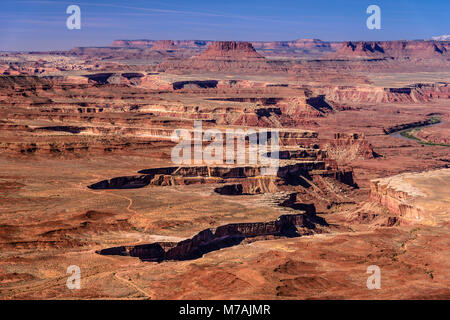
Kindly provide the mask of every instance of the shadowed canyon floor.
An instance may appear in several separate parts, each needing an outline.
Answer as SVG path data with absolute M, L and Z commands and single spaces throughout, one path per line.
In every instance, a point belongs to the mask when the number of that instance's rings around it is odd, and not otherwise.
M 333 43 L 305 39 L 287 42 L 132 41 L 116 40 L 110 48 L 79 48 L 59 53 L 0 53 L 0 299 L 405 299 L 450 299 L 449 161 L 450 69 L 448 62 L 448 41 Z M 170 156 L 176 143 L 170 138 L 175 130 L 183 128 L 194 135 L 195 121 L 202 120 L 203 129 L 265 130 L 279 133 L 279 169 L 266 176 L 260 164 L 174 164 Z M 81 268 L 81 290 L 70 290 L 66 287 L 67 267 L 74 264 Z M 368 290 L 366 269 L 372 264 L 381 268 L 381 290 Z M 244 136 L 245 153 L 250 151 L 249 135 Z

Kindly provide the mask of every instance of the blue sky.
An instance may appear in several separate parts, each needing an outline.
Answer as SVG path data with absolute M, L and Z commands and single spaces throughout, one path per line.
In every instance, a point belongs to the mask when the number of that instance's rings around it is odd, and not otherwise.
M 49 50 L 68 49 L 78 46 L 105 46 L 117 39 L 191 39 L 214 40 L 292 40 L 300 38 L 314 38 L 333 41 L 358 40 L 426 39 L 436 35 L 450 34 L 450 0 L 401 0 L 397 1 L 353 0 L 306 0 L 277 1 L 261 0 L 212 0 L 208 1 L 196 0 L 149 1 L 139 0 L 83 0 L 79 1 L 49 0 L 0 0 L 0 51 L 9 50 Z M 67 30 L 66 25 L 66 8 L 72 4 L 80 5 L 81 11 L 81 30 Z M 381 7 L 381 30 L 369 30 L 366 26 L 366 9 L 371 3 Z

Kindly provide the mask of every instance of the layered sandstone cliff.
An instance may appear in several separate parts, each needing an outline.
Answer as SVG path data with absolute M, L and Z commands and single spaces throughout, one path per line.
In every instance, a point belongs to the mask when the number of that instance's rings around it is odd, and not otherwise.
M 435 82 L 437 83 L 424 84 L 418 83 L 403 87 L 388 88 L 378 87 L 370 85 L 348 86 L 322 86 L 314 88 L 314 92 L 324 94 L 327 98 L 327 100 L 339 103 L 417 103 L 421 103 L 429 101 L 432 99 L 447 99 L 450 94 L 450 88 L 447 83 L 441 82 Z
M 270 65 L 263 56 L 256 52 L 251 43 L 247 42 L 225 41 L 217 41 L 213 43 L 204 51 L 200 55 L 192 57 L 191 59 L 175 59 L 167 60 L 158 66 L 159 70 L 172 73 L 213 72 L 242 73 L 251 73 L 274 72 L 273 66 Z
M 178 48 L 174 42 L 175 41 L 169 40 L 161 40 L 155 42 L 152 47 L 153 50 L 161 50 L 165 51 L 170 50 L 175 50 Z
M 137 257 L 144 261 L 149 261 L 160 262 L 164 260 L 184 260 L 197 259 L 209 252 L 236 245 L 248 238 L 254 238 L 259 237 L 263 239 L 268 236 L 283 237 L 294 237 L 322 232 L 321 225 L 326 226 L 327 224 L 324 220 L 317 217 L 313 206 L 306 206 L 307 211 L 303 213 L 290 215 L 282 215 L 277 220 L 265 222 L 243 223 L 236 223 L 224 225 L 214 229 L 209 228 L 201 231 L 191 238 L 175 243 L 156 243 L 132 246 L 125 246 L 109 248 L 97 251 L 98 254 L 107 255 L 119 255 Z
M 335 51 L 343 44 L 340 42 L 329 42 L 316 39 L 299 39 L 291 41 L 252 41 L 251 44 L 256 50 L 264 55 L 273 56 L 300 57 L 317 57 L 325 55 Z M 150 48 L 155 49 L 157 45 L 160 41 L 156 40 L 115 40 L 111 45 L 112 47 L 131 48 Z M 203 51 L 209 46 L 213 45 L 215 41 L 193 40 L 169 40 L 178 48 L 195 51 Z
M 400 218 L 404 222 L 411 223 L 435 224 L 450 220 L 449 202 L 450 200 L 450 169 L 441 169 L 419 173 L 407 173 L 385 178 L 372 180 L 370 186 L 371 189 L 370 196 L 371 201 L 378 203 Z
M 326 149 L 329 157 L 340 162 L 344 162 L 351 161 L 357 159 L 371 159 L 379 156 L 373 149 L 372 145 L 366 140 L 365 136 L 355 133 L 351 134 L 345 133 L 337 133 L 334 135 L 334 139 L 330 139 L 326 144 L 324 148 Z
M 381 58 L 386 57 L 398 59 L 403 58 L 444 58 L 449 57 L 450 41 L 399 41 L 367 41 L 347 42 L 336 52 L 330 55 L 334 58 Z
M 233 60 L 250 59 L 262 59 L 263 57 L 259 54 L 255 50 L 251 43 L 247 42 L 225 41 L 216 41 L 197 57 L 197 59 L 202 60 L 208 60 L 212 59 L 214 60 L 229 59 Z

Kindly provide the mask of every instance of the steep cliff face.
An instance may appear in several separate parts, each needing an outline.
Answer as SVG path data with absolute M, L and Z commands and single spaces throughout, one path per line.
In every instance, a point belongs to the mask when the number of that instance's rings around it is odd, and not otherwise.
M 330 158 L 341 162 L 346 161 L 351 161 L 359 158 L 362 159 L 370 159 L 374 158 L 378 156 L 378 154 L 374 152 L 372 145 L 366 140 L 364 135 L 362 135 L 355 133 L 351 134 L 345 133 L 337 133 L 334 135 L 334 139 L 330 139 L 325 145 L 324 147 L 327 153 Z
M 337 52 L 332 54 L 331 57 L 336 58 L 374 58 L 391 57 L 396 59 L 405 58 L 444 58 L 449 56 L 450 41 L 379 41 L 375 42 L 369 41 L 358 41 L 356 42 L 346 42 Z
M 178 48 L 174 42 L 175 41 L 169 40 L 161 40 L 155 42 L 152 47 L 153 50 L 160 50 L 164 51 L 171 50 L 175 50 Z
M 158 66 L 159 70 L 172 73 L 203 72 L 207 71 L 212 72 L 218 72 L 237 73 L 235 72 L 252 73 L 272 72 L 275 70 L 273 66 L 269 64 L 263 56 L 256 52 L 251 43 L 246 42 L 226 41 L 218 41 L 213 43 L 204 51 L 199 55 L 186 60 L 177 60 L 173 59 L 165 61 Z
M 247 42 L 225 41 L 219 41 L 215 42 L 196 58 L 200 60 L 219 59 L 231 59 L 235 60 L 248 59 L 264 59 L 261 55 L 257 53 L 251 43 Z
M 320 87 L 314 88 L 315 93 L 324 94 L 328 101 L 332 101 L 338 103 L 421 103 L 426 102 L 432 99 L 445 98 L 449 97 L 449 88 L 447 83 L 435 83 L 433 84 L 413 84 L 409 86 L 397 88 L 385 88 L 366 85 L 356 86 L 338 86 Z
M 141 188 L 149 184 L 151 180 L 151 175 L 142 175 L 140 176 L 130 176 L 118 177 L 107 180 L 102 181 L 89 186 L 90 189 L 124 189 Z
M 325 161 L 312 161 L 298 162 L 294 164 L 282 164 L 274 174 L 270 176 L 264 176 L 264 167 L 260 166 L 195 166 L 163 167 L 138 171 L 143 175 L 137 176 L 130 176 L 118 177 L 98 182 L 89 186 L 92 189 L 113 189 L 140 188 L 150 184 L 163 186 L 172 185 L 200 183 L 221 183 L 238 179 L 244 179 L 243 188 L 249 193 L 262 193 L 272 191 L 276 189 L 277 179 L 293 184 L 300 175 L 308 175 L 311 171 L 315 170 L 324 175 L 329 174 L 336 175 L 337 180 L 341 181 L 339 174 L 340 170 L 326 170 Z M 346 171 L 342 171 L 344 176 Z
M 266 193 L 270 193 L 277 192 L 282 184 L 283 186 L 283 180 L 273 177 L 260 176 L 244 179 L 246 180 L 239 181 L 240 183 L 231 184 L 227 184 L 222 187 L 218 187 L 214 189 L 215 192 L 224 195 L 250 195 Z
M 370 200 L 383 206 L 400 219 L 402 223 L 411 223 L 434 224 L 444 223 L 450 220 L 448 204 L 450 180 L 450 169 L 441 169 L 432 171 L 417 173 L 407 173 L 380 179 L 372 180 L 370 186 Z
M 265 222 L 243 223 L 237 223 L 224 225 L 214 229 L 206 229 L 201 231 L 191 238 L 176 243 L 156 243 L 133 246 L 123 246 L 104 249 L 97 251 L 98 254 L 107 255 L 118 255 L 138 257 L 142 260 L 159 262 L 165 260 L 187 260 L 199 258 L 209 252 L 236 245 L 240 243 L 245 239 L 249 238 L 273 236 L 282 237 L 296 237 L 325 231 L 319 226 L 327 226 L 326 222 L 315 215 L 315 210 L 310 206 L 306 206 L 305 213 L 290 215 L 282 215 L 277 220 Z
M 255 41 L 251 42 L 252 46 L 257 50 L 264 55 L 275 56 L 283 55 L 289 57 L 315 57 L 324 55 L 335 51 L 343 44 L 340 42 L 328 42 L 317 39 L 299 39 L 291 41 Z M 111 45 L 112 47 L 133 48 L 155 48 L 155 45 L 159 42 L 156 40 L 115 40 Z M 174 40 L 172 41 L 177 48 L 181 48 L 189 50 L 203 50 L 215 43 L 213 41 L 195 40 Z
M 294 129 L 267 129 L 267 137 L 271 136 L 274 130 L 276 131 L 281 149 L 276 153 L 270 148 L 261 151 L 253 165 L 249 161 L 249 152 L 256 141 L 261 141 L 262 136 L 255 131 L 238 133 L 236 137 L 237 141 L 241 141 L 246 149 L 244 162 L 236 152 L 233 156 L 232 163 L 225 165 L 214 165 L 205 160 L 202 164 L 189 159 L 182 165 L 175 167 L 164 167 L 140 170 L 138 176 L 132 176 L 118 177 L 98 182 L 88 187 L 92 189 L 107 189 L 140 188 L 149 185 L 166 186 L 196 184 L 219 184 L 226 183 L 235 185 L 216 188 L 216 192 L 229 195 L 271 193 L 275 192 L 283 186 L 309 185 L 304 182 L 305 177 L 312 180 L 317 176 L 327 177 L 350 186 L 355 186 L 352 171 L 348 169 L 340 169 L 335 161 L 329 158 L 326 151 L 320 149 L 317 131 Z M 347 148 L 358 145 L 357 154 L 364 156 L 373 156 L 373 152 L 365 140 L 357 135 L 348 136 L 338 135 L 334 140 L 335 146 Z M 277 167 L 271 167 L 268 162 L 269 158 L 277 161 Z M 167 135 L 167 133 L 157 131 L 160 136 Z M 193 136 L 193 129 L 191 129 L 191 136 Z M 85 131 L 86 127 L 79 130 Z M 197 113 L 202 111 L 197 109 Z M 74 130 L 78 128 L 69 128 Z
M 371 191 L 370 194 L 370 200 L 377 202 L 388 209 L 391 212 L 398 215 L 398 216 L 403 217 L 410 219 L 421 220 L 424 214 L 424 210 L 420 207 L 416 207 L 411 203 L 412 197 L 407 192 L 396 189 L 394 185 L 389 185 L 389 182 L 378 180 L 372 180 L 370 186 Z
M 450 87 L 448 83 L 442 82 L 436 82 L 438 83 L 426 84 L 417 84 L 413 85 L 413 88 L 420 91 L 422 94 L 426 95 L 431 98 L 436 99 L 434 98 L 441 99 L 449 99 L 450 97 Z

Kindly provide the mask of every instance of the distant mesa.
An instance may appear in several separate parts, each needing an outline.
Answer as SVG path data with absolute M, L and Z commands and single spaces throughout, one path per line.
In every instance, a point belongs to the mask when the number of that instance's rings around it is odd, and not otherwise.
M 351 58 L 355 57 L 372 58 L 409 58 L 443 58 L 448 57 L 448 50 L 450 50 L 450 42 L 446 41 L 420 41 L 416 40 L 406 41 L 399 40 L 397 41 L 379 41 L 375 42 L 371 41 L 354 41 L 345 42 L 341 48 L 329 56 L 333 58 Z
M 249 42 L 258 53 L 265 57 L 274 56 L 298 57 L 300 56 L 317 57 L 334 52 L 342 46 L 342 42 L 329 42 L 318 39 L 299 39 L 291 41 L 253 41 Z M 116 40 L 109 46 L 114 48 L 141 49 L 154 49 L 154 51 L 170 51 L 174 49 L 183 50 L 193 53 L 194 56 L 205 50 L 209 47 L 215 46 L 219 43 L 232 43 L 232 41 L 189 40 L 158 40 L 143 39 L 139 40 Z M 237 42 L 242 44 L 248 42 Z
M 116 40 L 110 45 L 113 47 L 152 47 L 155 42 L 154 40 Z
M 166 51 L 175 50 L 178 48 L 172 40 L 158 40 L 160 41 L 156 41 L 151 48 L 154 50 L 159 50 Z
M 240 73 L 244 72 L 248 74 L 257 74 L 271 72 L 275 72 L 275 70 L 262 55 L 257 52 L 251 43 L 247 42 L 227 41 L 215 41 L 209 45 L 207 49 L 202 52 L 187 59 L 168 59 L 158 65 L 160 71 L 177 73 L 181 74 L 186 73 L 217 72 L 224 73 Z
M 351 42 L 348 42 L 344 44 L 345 45 L 341 48 L 340 52 L 353 52 L 359 54 L 371 55 L 372 54 L 385 54 L 384 50 L 378 43 L 374 42 L 359 42 L 355 43 Z
M 258 53 L 256 51 L 252 44 L 248 42 L 224 41 L 216 41 L 197 57 L 196 58 L 201 60 L 218 59 L 229 59 L 233 60 L 248 59 L 264 59 L 264 57 Z
M 158 49 L 158 50 L 173 46 L 178 49 L 203 49 L 214 42 L 210 41 L 198 40 L 157 40 L 143 39 L 141 40 L 115 40 L 111 45 L 112 47 L 135 48 L 149 48 Z
M 319 39 L 299 39 L 292 41 L 271 41 L 267 42 L 259 41 L 251 42 L 254 47 L 258 50 L 261 49 L 269 50 L 278 49 L 276 50 L 285 49 L 309 49 L 307 50 L 322 48 L 322 49 L 331 50 L 330 42 L 326 42 Z

